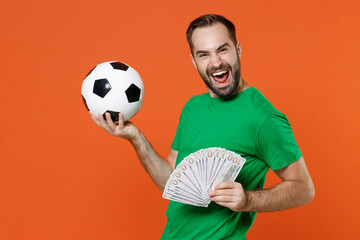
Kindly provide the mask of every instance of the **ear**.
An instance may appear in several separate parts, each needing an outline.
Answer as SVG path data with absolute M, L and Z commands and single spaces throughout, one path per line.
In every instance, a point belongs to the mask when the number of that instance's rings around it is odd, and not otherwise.
M 190 56 L 193 64 L 196 69 L 197 69 L 197 66 L 193 56 L 191 52 L 190 55 Z
M 242 54 L 242 49 L 240 44 L 240 40 L 239 42 L 238 40 L 237 45 L 236 47 L 238 52 L 239 58 L 241 58 Z

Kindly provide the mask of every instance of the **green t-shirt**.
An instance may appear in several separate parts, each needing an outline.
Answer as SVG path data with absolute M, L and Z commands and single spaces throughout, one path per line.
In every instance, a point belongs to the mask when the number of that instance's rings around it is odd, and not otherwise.
M 176 164 L 190 154 L 198 150 L 211 147 L 221 147 L 239 154 L 247 160 L 236 180 L 241 183 L 245 190 L 260 189 L 264 187 L 266 174 L 269 168 L 275 170 L 283 168 L 301 158 L 301 153 L 295 141 L 292 130 L 286 116 L 275 109 L 272 105 L 257 89 L 251 87 L 227 100 L 219 98 L 211 98 L 209 93 L 195 96 L 188 101 L 182 111 L 175 138 L 171 148 L 178 151 Z M 167 222 L 161 239 L 194 239 L 199 240 L 204 239 L 246 239 L 246 234 L 254 222 L 256 212 L 236 212 L 211 202 L 207 208 L 194 206 L 170 201 L 166 214 Z

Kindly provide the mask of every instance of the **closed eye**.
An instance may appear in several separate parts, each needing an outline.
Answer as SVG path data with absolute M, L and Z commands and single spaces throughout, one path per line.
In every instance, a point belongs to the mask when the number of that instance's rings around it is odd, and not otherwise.
M 227 48 L 223 48 L 218 51 L 221 53 L 226 52 L 228 49 Z
M 201 53 L 199 54 L 198 55 L 199 58 L 203 58 L 209 55 L 206 53 Z

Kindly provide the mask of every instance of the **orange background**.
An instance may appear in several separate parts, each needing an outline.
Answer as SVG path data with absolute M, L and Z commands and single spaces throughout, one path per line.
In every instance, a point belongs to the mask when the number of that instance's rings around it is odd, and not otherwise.
M 243 47 L 242 70 L 244 79 L 257 88 L 281 111 L 288 116 L 314 182 L 317 194 L 311 204 L 290 210 L 272 213 L 260 213 L 248 235 L 249 239 L 355 239 L 359 236 L 359 197 L 357 172 L 359 168 L 359 124 L 360 2 L 356 0 L 296 1 L 183 0 L 174 2 L 162 0 L 144 1 L 82 1 L 0 0 L 0 12 L 1 125 L 0 178 L 0 240 L 34 239 L 38 240 L 77 239 L 156 239 L 160 237 L 166 221 L 165 212 L 167 204 L 140 164 L 130 144 L 124 140 L 111 137 L 93 123 L 81 100 L 80 90 L 83 79 L 92 67 L 104 61 L 120 60 L 135 68 L 142 76 L 146 90 L 143 106 L 133 121 L 144 133 L 160 155 L 167 157 L 182 107 L 191 96 L 205 92 L 206 88 L 190 61 L 185 35 L 186 28 L 191 20 L 204 13 L 219 13 L 231 19 L 237 27 L 237 35 Z M 273 173 L 269 173 L 266 185 L 270 186 L 280 182 Z

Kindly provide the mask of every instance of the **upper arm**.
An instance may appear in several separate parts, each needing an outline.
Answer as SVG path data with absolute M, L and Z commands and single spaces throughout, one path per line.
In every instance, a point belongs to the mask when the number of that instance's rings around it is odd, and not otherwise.
M 272 115 L 267 118 L 260 129 L 258 137 L 258 148 L 260 157 L 271 169 L 275 170 L 284 168 L 295 161 L 301 159 L 302 154 L 296 142 L 294 137 L 293 132 L 287 119 L 285 115 L 279 115 Z
M 310 190 L 314 193 L 314 188 L 313 183 L 307 168 L 303 157 L 301 157 L 301 158 L 285 167 L 281 169 L 275 170 L 273 171 L 284 181 L 296 181 L 306 188 L 312 189 Z
M 178 151 L 171 149 L 171 150 L 167 158 L 168 163 L 169 162 L 173 169 L 175 169 L 175 165 L 178 152 Z

